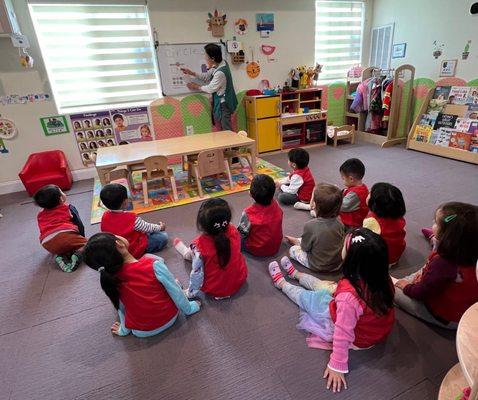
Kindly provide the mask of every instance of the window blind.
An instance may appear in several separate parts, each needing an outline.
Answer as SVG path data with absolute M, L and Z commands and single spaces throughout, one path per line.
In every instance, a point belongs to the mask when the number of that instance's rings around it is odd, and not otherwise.
M 111 106 L 123 105 L 153 100 L 160 95 L 158 76 L 146 5 L 74 4 L 59 4 L 31 3 L 29 7 L 57 105 L 61 112 L 88 110 L 102 106 Z
M 364 4 L 360 1 L 316 1 L 316 22 L 315 45 L 315 61 L 323 65 L 323 69 L 319 76 L 322 83 L 346 79 L 347 72 L 351 66 L 356 65 L 361 63 L 362 40 L 364 11 Z
M 394 31 L 394 24 L 377 27 L 372 29 L 371 47 L 370 60 L 370 66 L 379 67 L 377 68 L 386 69 L 390 68 L 390 64 Z

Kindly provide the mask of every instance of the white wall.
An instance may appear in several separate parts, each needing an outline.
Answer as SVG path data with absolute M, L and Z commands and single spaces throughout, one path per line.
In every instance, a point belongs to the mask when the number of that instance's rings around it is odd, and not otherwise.
M 207 13 L 216 9 L 226 12 L 228 21 L 225 30 L 224 40 L 231 39 L 234 34 L 234 21 L 239 18 L 246 18 L 249 23 L 249 33 L 237 39 L 246 42 L 246 57 L 250 58 L 249 45 L 255 48 L 254 56 L 261 64 L 261 74 L 255 80 L 248 78 L 244 67 L 231 66 L 235 85 L 237 91 L 257 87 L 261 79 L 267 79 L 273 84 L 283 84 L 291 67 L 304 64 L 313 66 L 314 60 L 315 17 L 315 0 L 307 0 L 148 0 L 151 24 L 158 30 L 160 42 L 180 43 L 217 41 L 207 30 Z M 38 118 L 58 113 L 54 101 L 47 102 L 22 105 L 0 106 L 0 114 L 15 121 L 19 130 L 18 138 L 5 142 L 10 154 L 0 154 L 0 194 L 13 181 L 18 180 L 18 173 L 31 152 L 60 148 L 65 152 L 73 170 L 84 169 L 72 133 L 48 137 L 44 136 Z M 13 94 L 22 95 L 37 92 L 51 93 L 46 73 L 29 14 L 26 0 L 15 0 L 14 5 L 22 32 L 27 35 L 32 46 L 30 52 L 35 60 L 34 70 L 25 70 L 19 65 L 17 51 L 12 47 L 10 39 L 0 37 L 0 95 Z M 260 39 L 259 34 L 255 29 L 255 12 L 274 12 L 276 28 L 269 39 Z M 265 56 L 259 52 L 260 43 L 278 46 L 275 55 L 277 62 L 268 63 Z M 363 55 L 368 58 L 368 40 L 372 7 L 369 7 L 366 17 L 364 48 Z
M 372 25 L 375 27 L 395 22 L 394 43 L 407 42 L 406 58 L 392 60 L 393 67 L 406 63 L 414 65 L 416 69 L 416 77 L 425 77 L 435 80 L 439 79 L 439 71 L 441 60 L 458 59 L 456 76 L 467 81 L 478 77 L 478 16 L 472 16 L 469 12 L 471 4 L 477 0 L 374 0 Z M 436 60 L 432 55 L 434 48 L 433 44 L 435 40 L 445 44 L 442 56 Z M 463 61 L 461 55 L 468 39 L 472 40 L 469 58 Z

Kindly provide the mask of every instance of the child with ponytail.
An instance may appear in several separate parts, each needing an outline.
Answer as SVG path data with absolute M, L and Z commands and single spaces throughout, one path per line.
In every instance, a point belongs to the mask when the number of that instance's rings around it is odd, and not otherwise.
M 91 237 L 84 248 L 84 260 L 87 265 L 100 273 L 100 283 L 103 290 L 112 302 L 118 313 L 119 321 L 115 322 L 111 328 L 112 333 L 119 336 L 125 336 L 131 333 L 138 337 L 147 337 L 155 335 L 165 330 L 174 324 L 181 310 L 187 316 L 199 311 L 200 303 L 188 300 L 178 282 L 168 269 L 162 258 L 151 255 L 145 255 L 138 259 L 134 258 L 129 251 L 129 243 L 125 238 L 108 233 L 98 233 Z
M 203 202 L 200 207 L 197 218 L 197 229 L 202 232 L 193 242 L 189 248 L 178 237 L 174 241 L 175 249 L 187 260 L 192 260 L 192 268 L 189 286 L 186 293 L 189 298 L 195 297 L 200 291 L 218 299 L 232 296 L 240 289 L 247 278 L 247 268 L 244 257 L 241 253 L 241 237 L 236 227 L 231 224 L 231 211 L 227 202 L 220 198 L 213 198 Z

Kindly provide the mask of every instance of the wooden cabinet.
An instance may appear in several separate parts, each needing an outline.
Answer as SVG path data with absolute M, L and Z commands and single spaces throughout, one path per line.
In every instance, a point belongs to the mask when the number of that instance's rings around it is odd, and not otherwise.
M 248 136 L 256 140 L 259 153 L 281 150 L 281 121 L 279 117 L 271 118 L 260 119 L 255 122 L 248 119 Z
M 276 117 L 281 114 L 280 105 L 280 96 L 248 96 L 245 101 L 247 118 L 252 119 L 260 119 L 265 118 Z

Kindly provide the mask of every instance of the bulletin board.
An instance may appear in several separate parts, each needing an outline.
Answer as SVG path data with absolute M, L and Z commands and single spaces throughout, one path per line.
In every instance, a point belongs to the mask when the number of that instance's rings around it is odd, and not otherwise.
M 204 48 L 207 43 L 188 43 L 184 44 L 160 44 L 158 47 L 158 61 L 162 91 L 164 95 L 171 96 L 185 94 L 189 94 L 192 92 L 186 87 L 187 83 L 193 81 L 197 82 L 192 76 L 186 75 L 181 72 L 180 68 L 188 68 L 195 72 L 207 72 L 207 66 L 205 60 L 205 53 Z M 221 46 L 223 54 L 223 59 L 226 59 L 225 47 L 218 43 L 213 43 Z

